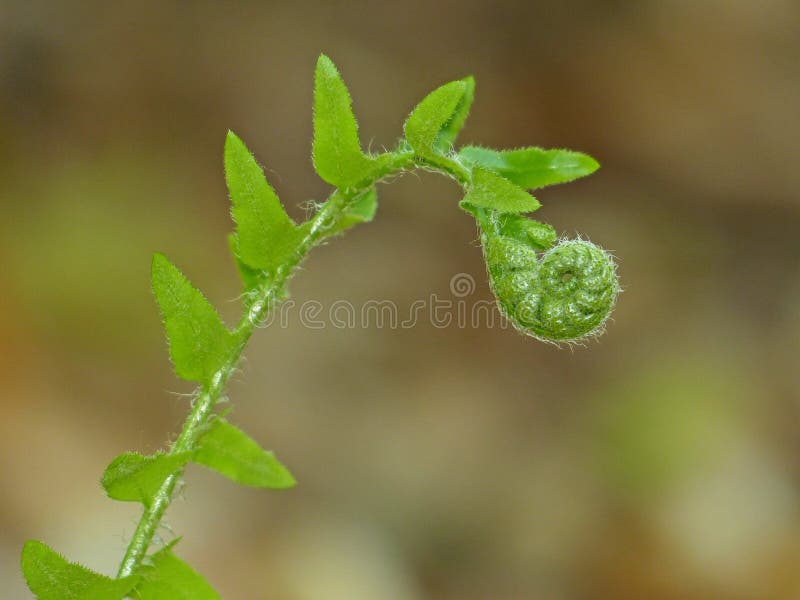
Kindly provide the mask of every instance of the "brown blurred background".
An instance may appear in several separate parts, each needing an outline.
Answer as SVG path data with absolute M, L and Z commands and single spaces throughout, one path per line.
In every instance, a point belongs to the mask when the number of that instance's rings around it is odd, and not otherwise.
M 258 332 L 232 390 L 233 420 L 280 455 L 301 483 L 282 494 L 240 488 L 201 468 L 189 468 L 186 489 L 168 514 L 182 553 L 229 600 L 405 600 L 794 599 L 800 597 L 800 201 L 797 189 L 800 135 L 800 5 L 794 0 L 680 0 L 525 2 L 125 2 L 4 1 L 0 7 L 0 378 L 0 596 L 6 600 L 29 598 L 17 569 L 24 539 L 37 538 L 100 571 L 114 573 L 139 508 L 107 500 L 97 482 L 105 465 L 120 451 L 159 449 L 180 426 L 191 387 L 173 377 L 147 277 L 152 251 L 167 252 L 233 323 L 237 313 L 238 281 L 224 239 L 231 226 L 221 165 L 225 130 L 234 129 L 255 152 L 294 218 L 303 218 L 308 199 L 323 199 L 329 189 L 314 175 L 310 161 L 312 73 L 317 53 L 329 53 L 351 87 L 365 145 L 392 146 L 414 102 L 440 83 L 472 73 L 478 81 L 477 99 L 461 141 L 504 147 L 532 144 L 584 150 L 605 165 L 594 177 L 537 194 L 545 206 L 537 215 L 571 236 L 578 232 L 615 251 L 625 291 L 605 337 L 583 349 L 559 350 L 494 327 L 308 329 L 296 320 Z M 378 219 L 315 252 L 291 286 L 295 301 L 389 299 L 402 308 L 433 293 L 448 298 L 450 277 L 465 272 L 477 280 L 474 301 L 490 298 L 472 220 L 458 210 L 459 189 L 446 180 L 422 173 L 382 187 Z

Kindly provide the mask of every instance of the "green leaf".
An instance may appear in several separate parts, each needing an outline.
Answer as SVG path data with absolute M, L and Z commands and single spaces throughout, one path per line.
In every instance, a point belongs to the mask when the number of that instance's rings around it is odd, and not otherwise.
M 265 178 L 263 171 L 245 145 L 235 134 L 229 131 L 226 139 L 224 157 L 226 179 L 232 203 L 232 214 L 237 226 L 238 244 L 238 257 L 243 263 L 256 270 L 271 270 L 282 264 L 296 252 L 298 242 L 303 236 L 284 210 L 276 194 Z
M 490 170 L 502 176 L 521 187 L 527 189 L 535 189 L 550 185 L 568 182 L 591 174 L 599 168 L 599 163 L 590 156 L 579 152 L 557 149 L 550 150 L 534 147 L 501 151 L 468 145 L 459 151 L 459 156 L 468 162 Z
M 377 193 L 374 187 L 360 194 L 351 204 L 347 211 L 339 221 L 328 233 L 334 235 L 342 232 L 358 224 L 372 221 L 377 209 Z
M 148 506 L 166 478 L 183 467 L 190 459 L 191 453 L 168 454 L 161 452 L 148 456 L 133 452 L 129 452 L 116 457 L 105 470 L 101 478 L 101 484 L 108 496 L 115 500 L 140 502 Z
M 25 543 L 21 558 L 21 567 L 28 586 L 38 600 L 121 600 L 126 597 L 138 581 L 138 575 L 119 579 L 113 579 L 94 572 L 78 564 L 68 562 L 60 555 L 41 542 L 30 540 Z
M 448 122 L 443 126 L 438 135 L 435 145 L 437 149 L 443 152 L 447 152 L 453 144 L 464 124 L 471 108 L 474 99 L 475 85 L 474 77 L 470 76 L 463 79 L 465 86 L 464 92 L 453 114 Z
M 520 215 L 512 214 L 502 214 L 498 216 L 498 223 L 500 231 L 503 236 L 509 237 L 523 242 L 527 245 L 531 246 L 540 251 L 544 251 L 552 247 L 556 240 L 557 236 L 555 230 L 551 225 L 539 222 Z
M 326 55 L 320 55 L 316 66 L 314 90 L 314 116 L 313 120 L 314 134 L 312 153 L 315 170 L 323 180 L 337 187 L 352 187 L 369 178 L 374 168 L 373 159 L 363 153 L 359 142 L 357 122 L 352 110 L 350 95 L 333 62 Z
M 203 577 L 172 552 L 171 545 L 150 556 L 151 565 L 142 568 L 141 572 L 142 576 L 141 580 L 136 587 L 135 596 L 138 600 L 220 600 L 220 596 Z
M 258 286 L 261 281 L 263 271 L 251 267 L 244 262 L 241 258 L 239 250 L 239 241 L 236 233 L 230 233 L 228 236 L 229 247 L 237 267 L 242 282 L 246 291 L 254 289 Z
M 418 155 L 427 156 L 448 148 L 466 118 L 474 91 L 474 80 L 469 79 L 450 82 L 436 89 L 423 99 L 412 112 L 404 124 L 405 137 Z
M 521 188 L 505 179 L 477 166 L 473 171 L 472 181 L 461 204 L 493 209 L 505 213 L 519 213 L 536 211 L 540 206 L 539 201 Z
M 164 255 L 157 253 L 153 257 L 151 278 L 153 291 L 162 314 L 169 344 L 169 351 L 176 373 L 184 379 L 204 383 L 209 383 L 213 375 L 227 360 L 234 346 L 235 339 L 222 322 L 215 310 L 206 299 Z
M 200 438 L 198 450 L 194 454 L 193 461 L 217 471 L 223 475 L 242 485 L 276 489 L 282 489 L 294 486 L 296 482 L 287 469 L 277 460 L 272 452 L 265 451 L 249 436 L 219 416 L 212 423 L 209 430 Z

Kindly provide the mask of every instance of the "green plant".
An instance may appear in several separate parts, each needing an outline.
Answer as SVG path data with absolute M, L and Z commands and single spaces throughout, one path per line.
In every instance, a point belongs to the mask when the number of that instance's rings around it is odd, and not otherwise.
M 377 207 L 376 183 L 389 176 L 416 168 L 438 172 L 456 180 L 467 191 L 460 206 L 476 218 L 493 289 L 501 309 L 521 332 L 552 342 L 574 342 L 599 333 L 614 304 L 618 288 L 613 259 L 596 245 L 580 240 L 558 242 L 553 228 L 521 215 L 539 209 L 540 203 L 527 191 L 588 175 L 599 167 L 591 157 L 577 152 L 528 148 L 504 152 L 469 146 L 455 152 L 452 145 L 469 112 L 475 90 L 472 77 L 443 85 L 423 99 L 408 117 L 397 149 L 375 155 L 362 152 L 348 90 L 332 62 L 324 55 L 318 59 L 315 76 L 313 162 L 318 175 L 336 189 L 307 222 L 295 224 L 285 212 L 253 156 L 238 137 L 229 132 L 225 146 L 225 172 L 237 231 L 228 238 L 243 284 L 243 315 L 234 330 L 227 328 L 205 298 L 163 254 L 153 256 L 152 288 L 163 318 L 172 362 L 177 376 L 198 384 L 189 414 L 177 439 L 167 450 L 147 456 L 128 452 L 111 461 L 100 482 L 111 499 L 142 503 L 143 513 L 114 579 L 68 562 L 41 542 L 27 541 L 22 552 L 22 570 L 31 590 L 42 600 L 119 600 L 128 596 L 141 600 L 219 598 L 207 582 L 172 552 L 177 539 L 154 553 L 148 553 L 177 483 L 189 461 L 203 465 L 243 485 L 276 489 L 292 487 L 296 481 L 277 459 L 225 418 L 217 405 L 253 331 L 287 293 L 287 283 L 307 253 L 325 240 L 373 218 Z

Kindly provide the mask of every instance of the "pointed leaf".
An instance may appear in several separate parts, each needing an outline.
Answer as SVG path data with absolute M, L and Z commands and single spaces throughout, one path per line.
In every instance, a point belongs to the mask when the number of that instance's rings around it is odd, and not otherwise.
M 267 181 L 261 168 L 240 138 L 229 130 L 225 145 L 225 173 L 232 204 L 232 214 L 237 226 L 239 245 L 239 258 L 251 268 L 264 270 L 273 269 L 282 264 L 297 250 L 297 244 L 301 236 L 294 223 L 284 210 L 276 194 Z
M 101 484 L 108 496 L 115 500 L 140 502 L 148 506 L 166 478 L 183 467 L 190 459 L 191 453 L 168 454 L 161 452 L 147 457 L 133 451 L 116 457 L 105 470 L 101 478 Z
M 474 89 L 474 82 L 470 79 L 450 82 L 436 89 L 423 99 L 412 112 L 404 124 L 404 132 L 407 140 L 418 155 L 425 156 L 435 153 L 434 145 L 449 147 L 449 140 L 452 140 L 465 119 L 468 111 L 470 102 L 468 97 Z
M 70 563 L 43 543 L 31 540 L 25 543 L 21 559 L 21 567 L 28 586 L 38 600 L 121 600 L 127 596 L 139 579 L 135 576 L 118 579 L 113 579 L 94 572 L 76 563 Z
M 136 587 L 135 596 L 138 600 L 220 600 L 220 596 L 200 574 L 173 553 L 170 545 L 149 557 L 153 564 L 142 568 L 141 572 L 142 576 L 141 580 Z
M 532 147 L 513 150 L 499 151 L 480 147 L 468 146 L 459 150 L 459 156 L 468 162 L 491 170 L 523 188 L 534 189 L 550 185 L 568 182 L 595 172 L 600 166 L 591 156 L 578 152 L 558 149 L 548 150 Z
M 333 62 L 326 55 L 320 55 L 316 66 L 314 90 L 314 134 L 312 154 L 315 169 L 323 180 L 337 187 L 347 187 L 354 186 L 370 177 L 374 166 L 373 159 L 363 153 L 359 142 L 357 122 L 351 107 L 351 99 L 348 91 Z
M 362 193 L 358 196 L 337 224 L 328 232 L 331 236 L 342 232 L 358 224 L 366 222 L 372 221 L 377 209 L 377 193 L 374 187 Z
M 208 384 L 212 376 L 227 360 L 234 345 L 234 337 L 223 324 L 215 310 L 206 299 L 164 255 L 157 253 L 153 257 L 151 278 L 153 291 L 162 314 L 169 344 L 169 351 L 176 373 L 184 379 Z
M 471 108 L 474 99 L 475 85 L 474 77 L 470 76 L 463 79 L 465 86 L 465 90 L 453 114 L 450 119 L 442 128 L 438 135 L 435 145 L 437 149 L 443 152 L 447 152 L 453 144 L 464 124 Z
M 249 436 L 222 418 L 216 418 L 208 431 L 199 439 L 199 447 L 194 456 L 193 461 L 217 471 L 232 480 L 243 485 L 276 489 L 282 489 L 294 486 L 296 482 L 290 473 L 277 459 L 272 452 L 265 451 Z
M 462 203 L 474 206 L 493 209 L 500 212 L 511 213 L 533 212 L 540 207 L 539 201 L 521 188 L 505 179 L 477 166 L 473 171 L 473 178 Z

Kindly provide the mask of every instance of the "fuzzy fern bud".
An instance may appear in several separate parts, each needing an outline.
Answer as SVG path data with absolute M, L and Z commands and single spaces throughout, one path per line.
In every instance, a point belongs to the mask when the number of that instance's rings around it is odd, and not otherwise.
M 482 241 L 492 289 L 501 310 L 517 329 L 524 333 L 545 341 L 560 342 L 577 342 L 600 333 L 613 308 L 619 289 L 615 264 L 612 257 L 599 246 L 584 240 L 563 240 L 539 256 L 536 251 L 541 249 L 535 242 L 507 235 L 497 229 L 482 232 Z

